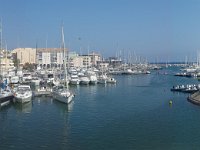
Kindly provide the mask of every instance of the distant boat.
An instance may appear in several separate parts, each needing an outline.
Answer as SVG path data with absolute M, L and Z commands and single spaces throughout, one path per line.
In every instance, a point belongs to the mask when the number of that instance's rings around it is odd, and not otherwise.
M 102 73 L 103 74 L 99 75 L 98 79 L 98 83 L 101 84 L 106 84 L 107 82 L 107 75 Z
M 87 69 L 86 74 L 88 77 L 90 81 L 90 84 L 97 84 L 97 76 L 95 72 L 93 71 L 88 70 Z
M 117 82 L 116 79 L 115 79 L 112 77 L 108 77 L 106 81 L 108 83 L 116 83 Z
M 87 77 L 89 76 L 84 75 L 80 77 L 80 84 L 88 85 L 90 81 L 91 80 Z
M 70 80 L 69 84 L 70 83 L 72 85 L 79 85 L 80 81 L 79 77 L 77 76 L 79 75 L 73 74 L 72 73 Z
M 192 85 L 182 85 L 172 86 L 174 87 L 170 90 L 173 91 L 180 92 L 189 93 L 193 93 L 199 90 L 200 89 L 200 85 L 194 85 L 190 84 Z

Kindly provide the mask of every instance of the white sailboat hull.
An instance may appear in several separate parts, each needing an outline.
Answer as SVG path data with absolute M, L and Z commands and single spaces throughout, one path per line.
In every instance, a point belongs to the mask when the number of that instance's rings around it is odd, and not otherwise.
M 72 100 L 74 96 L 73 94 L 68 95 L 59 93 L 57 92 L 53 92 L 53 97 L 54 99 L 63 103 L 69 104 Z

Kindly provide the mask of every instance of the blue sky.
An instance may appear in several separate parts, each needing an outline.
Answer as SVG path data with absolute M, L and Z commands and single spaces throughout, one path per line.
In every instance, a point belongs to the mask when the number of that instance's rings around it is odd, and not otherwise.
M 200 51 L 200 0 L 1 0 L 0 9 L 0 17 L 2 18 L 3 28 L 3 38 L 6 42 L 10 50 L 17 47 L 35 47 L 37 41 L 39 47 L 59 47 L 61 40 L 61 26 L 63 21 L 64 27 L 66 45 L 73 51 L 81 52 L 86 54 L 88 50 L 100 52 L 104 57 L 115 56 L 117 51 L 120 52 L 126 56 L 131 53 L 135 52 L 136 55 L 144 57 L 151 61 L 183 61 L 186 56 L 191 60 L 196 58 L 197 51 Z

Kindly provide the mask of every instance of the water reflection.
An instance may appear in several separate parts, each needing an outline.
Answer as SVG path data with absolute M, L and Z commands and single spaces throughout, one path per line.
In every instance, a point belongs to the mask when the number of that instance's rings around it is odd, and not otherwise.
M 69 137 L 71 127 L 70 122 L 70 115 L 73 110 L 74 101 L 70 102 L 72 103 L 67 104 L 59 102 L 55 100 L 53 100 L 53 103 L 56 108 L 57 108 L 59 115 L 61 119 L 59 120 L 60 124 L 60 127 L 59 127 L 61 131 L 60 136 L 61 137 L 59 142 L 60 144 L 60 149 L 65 149 L 69 146 L 69 142 L 70 136 Z
M 70 102 L 72 103 L 67 104 L 59 102 L 55 100 L 52 100 L 53 104 L 55 104 L 55 105 L 60 111 L 62 115 L 66 115 L 73 110 L 74 101 Z
M 0 107 L 0 114 L 1 112 L 0 119 L 1 124 L 2 123 L 7 120 L 7 116 L 10 108 L 11 108 L 12 105 L 10 104 L 7 105 L 2 107 Z
M 25 103 L 16 103 L 15 102 L 14 107 L 17 111 L 17 112 L 26 113 L 30 113 L 32 110 L 32 101 Z

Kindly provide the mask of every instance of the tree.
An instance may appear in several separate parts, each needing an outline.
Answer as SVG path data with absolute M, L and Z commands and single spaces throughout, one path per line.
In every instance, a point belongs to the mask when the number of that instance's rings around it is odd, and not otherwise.
M 23 69 L 30 71 L 34 71 L 35 67 L 35 64 L 26 63 L 23 65 Z
M 20 60 L 18 59 L 17 58 L 17 54 L 15 54 L 17 53 L 13 54 L 13 62 L 15 67 L 18 68 L 19 64 L 20 64 Z

